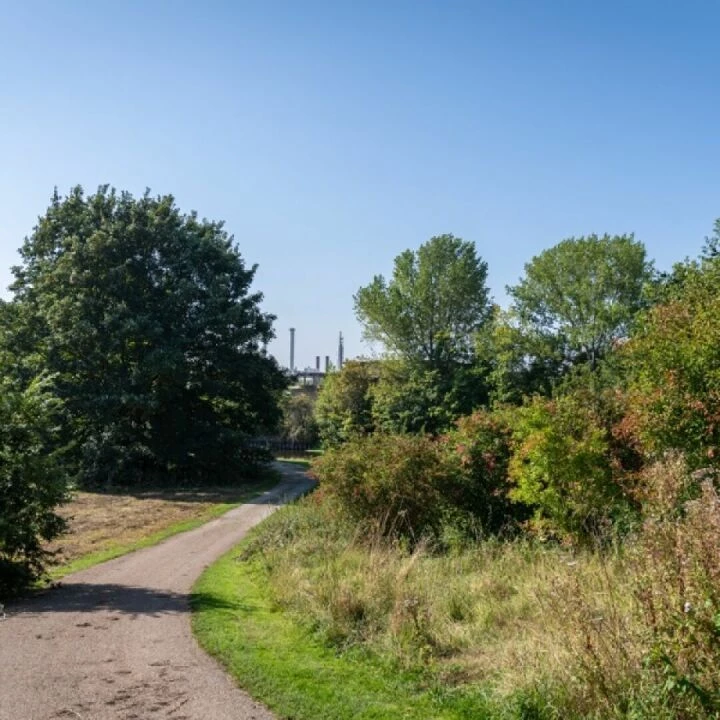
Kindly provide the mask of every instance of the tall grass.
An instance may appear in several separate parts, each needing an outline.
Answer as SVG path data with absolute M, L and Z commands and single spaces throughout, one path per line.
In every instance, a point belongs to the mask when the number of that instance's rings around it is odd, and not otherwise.
M 263 559 L 276 604 L 341 652 L 360 652 L 390 666 L 417 672 L 430 685 L 460 694 L 489 693 L 499 702 L 519 697 L 541 697 L 545 715 L 568 717 L 720 717 L 720 559 L 720 503 L 712 482 L 706 480 L 695 498 L 686 500 L 692 480 L 677 457 L 647 473 L 646 523 L 633 539 L 612 549 L 576 551 L 525 539 L 477 541 L 442 553 L 431 543 L 404 544 L 379 533 L 369 533 L 346 518 L 331 501 L 313 498 L 275 514 L 244 552 Z

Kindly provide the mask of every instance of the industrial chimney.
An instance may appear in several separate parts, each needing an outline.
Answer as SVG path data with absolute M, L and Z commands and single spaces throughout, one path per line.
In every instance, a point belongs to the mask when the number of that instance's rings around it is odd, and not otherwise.
M 316 360 L 315 367 L 316 371 L 320 371 L 320 366 L 321 360 L 320 356 L 316 356 Z
M 290 363 L 289 368 L 292 373 L 294 369 L 295 357 L 295 328 L 290 328 Z
M 337 360 L 337 364 L 338 370 L 342 370 L 343 365 L 344 361 L 344 341 L 342 332 L 339 333 L 338 349 Z
M 330 369 L 330 358 L 327 354 L 325 357 L 325 373 L 328 374 Z

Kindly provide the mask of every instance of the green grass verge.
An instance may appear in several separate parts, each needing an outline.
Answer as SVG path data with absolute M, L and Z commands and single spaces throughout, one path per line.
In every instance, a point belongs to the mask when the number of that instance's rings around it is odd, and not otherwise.
M 90 553 L 77 558 L 68 563 L 48 569 L 47 577 L 52 581 L 58 580 L 72 573 L 77 572 L 146 547 L 155 545 L 174 535 L 194 529 L 244 503 L 278 484 L 280 477 L 274 473 L 269 473 L 268 477 L 253 483 L 251 488 L 234 502 L 217 504 L 210 507 L 201 516 L 173 524 L 142 539 L 127 543 L 120 543 L 96 552 Z
M 278 457 L 276 462 L 279 462 L 296 465 L 301 467 L 305 469 L 309 469 L 311 462 L 309 459 L 296 458 L 288 457 Z
M 194 632 L 201 646 L 223 664 L 241 686 L 281 717 L 296 720 L 480 720 L 494 718 L 540 718 L 536 703 L 530 698 L 511 698 L 498 705 L 485 687 L 459 692 L 439 687 L 420 675 L 400 671 L 376 658 L 358 653 L 338 654 L 274 604 L 266 572 L 260 559 L 241 560 L 242 543 L 205 571 L 195 585 L 191 599 Z

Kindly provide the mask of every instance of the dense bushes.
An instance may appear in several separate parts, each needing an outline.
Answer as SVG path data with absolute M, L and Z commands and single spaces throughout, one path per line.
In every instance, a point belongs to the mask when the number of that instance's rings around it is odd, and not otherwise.
M 476 518 L 485 532 L 495 532 L 507 527 L 523 515 L 522 511 L 511 506 L 508 496 L 508 466 L 511 454 L 511 443 L 512 431 L 503 414 L 484 411 L 477 411 L 458 420 L 454 429 L 439 439 L 444 451 L 447 465 L 451 470 L 452 485 L 456 507 L 462 508 Z
M 22 391 L 5 380 L 0 382 L 0 598 L 6 597 L 37 576 L 42 572 L 46 554 L 43 550 L 43 542 L 52 539 L 62 531 L 64 523 L 54 511 L 56 506 L 65 500 L 67 491 L 66 481 L 53 447 L 58 433 L 59 402 L 48 393 L 47 384 L 38 380 Z
M 485 530 L 497 530 L 509 521 L 506 478 L 509 453 L 510 430 L 501 419 L 485 412 L 479 412 L 463 419 L 452 432 L 438 438 L 421 435 L 397 435 L 375 434 L 356 437 L 339 447 L 331 449 L 312 464 L 324 494 L 337 499 L 350 516 L 380 528 L 383 534 L 401 534 L 418 538 L 429 533 L 438 533 L 445 521 L 452 519 L 455 524 L 470 521 Z
M 577 550 L 520 537 L 501 542 L 494 538 L 463 544 L 450 553 L 438 553 L 436 544 L 409 543 L 368 530 L 367 523 L 353 524 L 329 499 L 316 496 L 277 513 L 255 532 L 242 560 L 258 560 L 270 583 L 273 602 L 293 615 L 299 623 L 339 653 L 355 650 L 381 667 L 415 670 L 424 687 L 434 688 L 461 717 L 534 718 L 655 718 L 662 720 L 716 717 L 720 714 L 720 559 L 720 500 L 711 478 L 689 473 L 679 455 L 647 469 L 638 480 L 637 491 L 643 502 L 644 520 L 620 547 Z
M 668 302 L 653 309 L 625 350 L 626 360 L 631 377 L 632 399 L 631 417 L 649 455 L 658 459 L 666 450 L 682 450 L 692 468 L 718 463 L 720 456 L 720 316 L 720 260 L 714 259 L 687 271 L 684 276 L 682 289 L 675 291 L 675 297 Z
M 358 434 L 372 432 L 374 428 L 370 390 L 379 378 L 380 368 L 378 363 L 362 361 L 347 361 L 340 372 L 331 373 L 326 376 L 317 398 L 315 406 L 315 417 L 321 442 L 328 447 L 337 445 Z
M 321 489 L 327 495 L 336 499 L 350 516 L 376 527 L 383 534 L 400 534 L 418 537 L 429 531 L 439 529 L 444 512 L 453 504 L 445 491 L 448 477 L 448 468 L 436 442 L 425 436 L 392 436 L 377 434 L 356 437 L 338 448 L 329 450 L 313 464 L 313 471 L 319 478 Z

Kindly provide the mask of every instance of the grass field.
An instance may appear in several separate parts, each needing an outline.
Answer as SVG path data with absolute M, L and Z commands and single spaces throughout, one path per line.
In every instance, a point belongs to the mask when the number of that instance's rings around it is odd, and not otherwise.
M 54 579 L 161 541 L 175 534 L 192 529 L 244 502 L 279 482 L 276 473 L 269 472 L 264 478 L 233 487 L 211 487 L 196 489 L 162 487 L 151 489 L 128 488 L 115 490 L 111 493 L 91 492 L 77 492 L 69 503 L 59 511 L 68 521 L 68 532 L 47 547 L 56 554 L 49 575 Z

